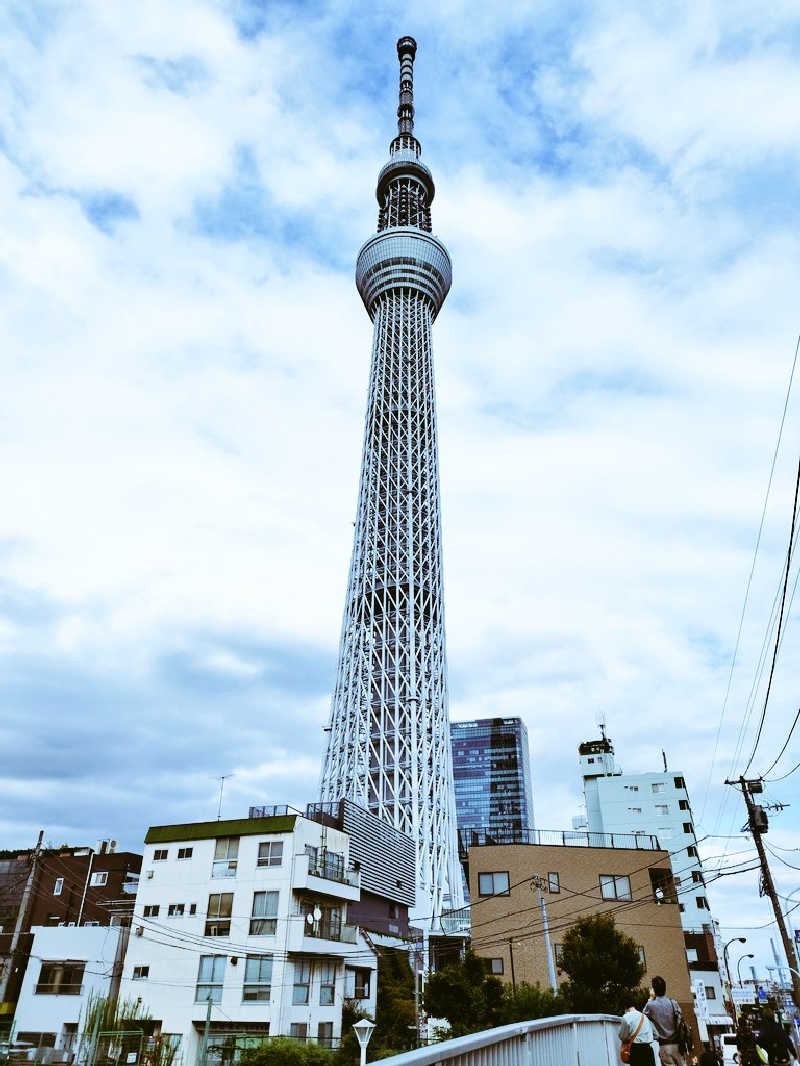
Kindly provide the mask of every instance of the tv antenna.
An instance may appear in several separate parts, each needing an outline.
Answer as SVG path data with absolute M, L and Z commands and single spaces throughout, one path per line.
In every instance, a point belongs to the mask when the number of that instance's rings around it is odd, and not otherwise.
M 223 797 L 224 781 L 234 775 L 233 771 L 226 774 L 218 775 L 215 779 L 220 782 L 217 821 L 221 820 L 221 814 Z

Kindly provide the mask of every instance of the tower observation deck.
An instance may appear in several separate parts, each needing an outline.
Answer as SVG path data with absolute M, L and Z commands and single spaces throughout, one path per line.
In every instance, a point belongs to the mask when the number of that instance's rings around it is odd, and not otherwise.
M 431 171 L 420 161 L 421 147 L 414 134 L 413 65 L 417 45 L 413 38 L 403 36 L 397 45 L 400 68 L 398 131 L 377 182 L 378 232 L 363 245 L 357 259 L 356 284 L 374 328 L 356 527 L 320 792 L 323 803 L 347 797 L 412 837 L 416 845 L 416 905 L 412 916 L 417 923 L 436 929 L 443 910 L 463 904 L 458 858 L 448 711 L 437 430 L 431 336 L 433 325 L 451 285 L 451 262 L 446 248 L 431 232 L 431 205 L 435 192 Z

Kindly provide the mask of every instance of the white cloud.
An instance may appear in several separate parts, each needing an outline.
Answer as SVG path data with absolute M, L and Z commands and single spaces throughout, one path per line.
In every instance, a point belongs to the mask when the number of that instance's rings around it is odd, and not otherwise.
M 0 185 L 0 443 L 4 472 L 0 551 L 9 597 L 0 626 L 11 737 L 26 748 L 13 810 L 3 829 L 9 844 L 26 844 L 38 821 L 83 840 L 114 833 L 136 846 L 144 823 L 202 816 L 215 809 L 215 775 L 234 769 L 225 806 L 313 799 L 352 536 L 371 331 L 351 279 L 356 250 L 375 225 L 374 181 L 392 132 L 396 27 L 387 11 L 328 6 L 312 22 L 265 9 L 266 31 L 247 39 L 222 3 L 140 3 L 136 17 L 107 2 L 7 10 Z M 794 341 L 798 284 L 794 47 L 798 29 L 792 5 L 704 4 L 655 11 L 633 4 L 584 11 L 527 3 L 489 14 L 456 4 L 412 12 L 418 38 L 418 130 L 438 183 L 433 222 L 454 256 L 455 288 L 435 328 L 442 459 L 448 633 L 454 716 L 522 714 L 532 733 L 538 824 L 557 828 L 579 801 L 575 749 L 603 712 L 626 768 L 657 766 L 662 746 L 684 770 L 700 807 Z M 798 412 L 792 403 L 703 831 L 736 833 L 744 815 L 719 807 L 787 539 Z M 764 759 L 776 752 L 794 713 L 793 612 L 763 740 Z M 723 925 L 770 917 L 728 878 L 709 892 Z M 129 779 L 97 782 L 99 749 L 127 762 Z M 100 230 L 89 218 L 112 193 L 129 207 Z M 73 751 L 68 764 L 37 741 L 39 719 Z M 92 724 L 111 715 L 128 742 L 122 756 L 115 732 L 89 744 Z M 102 789 L 109 825 L 100 825 L 91 789 Z M 798 790 L 791 777 L 774 791 L 785 802 Z M 74 807 L 62 827 L 65 793 Z

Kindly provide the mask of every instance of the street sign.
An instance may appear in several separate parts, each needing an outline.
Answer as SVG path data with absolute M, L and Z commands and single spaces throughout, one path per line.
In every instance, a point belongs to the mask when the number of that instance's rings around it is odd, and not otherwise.
M 767 1003 L 767 993 L 764 988 L 759 986 L 757 991 L 759 1002 L 763 1003 Z

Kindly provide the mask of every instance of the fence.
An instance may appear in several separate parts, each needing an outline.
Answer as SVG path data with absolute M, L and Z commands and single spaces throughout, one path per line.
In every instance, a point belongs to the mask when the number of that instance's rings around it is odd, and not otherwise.
M 616 1066 L 619 1062 L 619 1040 L 617 1036 L 620 1019 L 611 1015 L 568 1014 L 552 1018 L 513 1024 L 449 1040 L 382 1060 L 381 1066 Z

